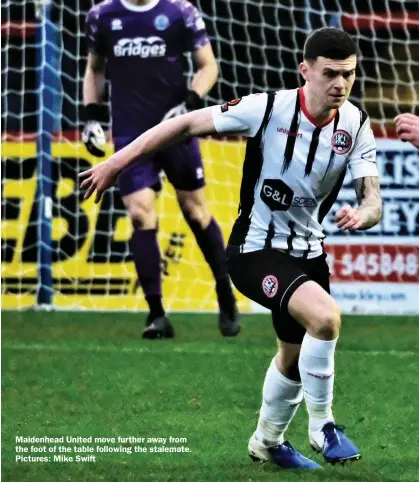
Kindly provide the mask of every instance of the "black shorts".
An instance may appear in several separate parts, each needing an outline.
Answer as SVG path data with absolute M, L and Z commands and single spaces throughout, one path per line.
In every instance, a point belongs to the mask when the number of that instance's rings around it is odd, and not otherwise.
M 235 287 L 246 297 L 271 310 L 273 323 L 277 336 L 281 341 L 298 344 L 302 342 L 306 329 L 296 321 L 288 312 L 288 304 L 291 297 L 298 287 L 310 280 L 317 282 L 326 292 L 330 293 L 329 272 L 325 254 L 312 259 L 305 259 L 292 257 L 274 249 L 268 249 L 234 255 L 229 257 L 228 263 L 230 276 Z

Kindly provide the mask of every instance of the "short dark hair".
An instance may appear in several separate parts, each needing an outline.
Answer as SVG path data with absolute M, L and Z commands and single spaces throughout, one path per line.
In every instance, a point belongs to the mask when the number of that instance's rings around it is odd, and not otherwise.
M 304 60 L 312 61 L 316 61 L 319 56 L 336 60 L 343 60 L 353 55 L 357 55 L 358 53 L 357 45 L 351 36 L 342 30 L 334 27 L 326 27 L 315 30 L 311 33 L 306 40 L 303 54 Z

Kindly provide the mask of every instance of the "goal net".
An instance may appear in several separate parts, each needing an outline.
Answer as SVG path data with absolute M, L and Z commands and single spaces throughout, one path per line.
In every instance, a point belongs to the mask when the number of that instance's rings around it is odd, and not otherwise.
M 34 2 L 7 0 L 2 5 L 2 254 L 3 306 L 7 308 L 25 308 L 39 304 L 42 290 L 54 308 L 128 310 L 146 308 L 128 246 L 132 230 L 117 189 L 107 192 L 99 206 L 82 199 L 77 180 L 77 173 L 100 161 L 88 154 L 80 140 L 82 93 L 82 81 L 86 58 L 86 47 L 83 29 L 85 16 L 93 2 L 89 0 L 75 0 Z M 349 178 L 335 206 L 325 221 L 326 243 L 333 284 L 333 293 L 345 311 L 419 312 L 418 290 L 419 286 L 419 159 L 417 150 L 394 139 L 392 119 L 400 112 L 413 112 L 418 105 L 419 51 L 419 19 L 416 0 L 374 2 L 370 0 L 346 2 L 340 0 L 232 1 L 200 0 L 195 3 L 203 14 L 221 70 L 220 78 L 207 99 L 210 105 L 254 92 L 294 87 L 301 84 L 298 69 L 305 37 L 311 29 L 329 25 L 342 27 L 356 38 L 361 52 L 353 101 L 369 112 L 378 141 L 378 162 L 381 174 L 384 211 L 382 223 L 371 231 L 341 235 L 333 221 L 334 211 L 345 202 L 356 203 Z M 164 302 L 168 310 L 215 311 L 217 307 L 211 274 L 176 204 L 173 190 L 166 182 L 159 202 Z M 206 169 L 207 191 L 210 207 L 227 239 L 237 211 L 244 142 L 221 139 L 201 139 L 201 147 Z M 240 308 L 244 311 L 259 309 L 240 296 Z M 47 247 L 49 223 L 51 241 Z

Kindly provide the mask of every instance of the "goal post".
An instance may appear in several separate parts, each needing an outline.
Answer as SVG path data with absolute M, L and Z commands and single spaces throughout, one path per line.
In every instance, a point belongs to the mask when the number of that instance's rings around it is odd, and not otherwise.
M 37 303 L 39 307 L 51 305 L 53 292 L 52 281 L 52 186 L 53 182 L 52 173 L 52 138 L 55 130 L 60 127 L 56 121 L 60 85 L 58 68 L 59 54 L 58 30 L 51 17 L 52 0 L 37 0 L 35 4 L 36 28 L 36 78 L 37 104 L 37 131 L 36 140 L 37 162 L 37 187 L 36 200 L 38 211 L 37 248 L 38 280 Z

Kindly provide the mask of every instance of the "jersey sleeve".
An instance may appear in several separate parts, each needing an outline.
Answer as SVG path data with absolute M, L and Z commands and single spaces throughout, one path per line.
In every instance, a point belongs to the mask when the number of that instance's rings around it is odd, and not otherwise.
M 267 93 L 262 94 L 254 94 L 233 100 L 222 105 L 212 106 L 212 115 L 215 128 L 218 133 L 240 133 L 249 137 L 254 137 L 257 133 L 262 123 L 267 103 Z
M 353 179 L 370 176 L 377 177 L 379 176 L 376 161 L 376 143 L 370 124 L 369 118 L 368 118 L 361 127 L 355 141 L 355 145 L 349 158 L 349 168 Z
M 87 43 L 88 51 L 100 55 L 105 55 L 105 46 L 103 41 L 103 37 L 101 31 L 99 9 L 97 5 L 91 9 L 88 13 L 85 23 L 85 34 Z
M 184 50 L 188 52 L 192 52 L 197 50 L 209 43 L 210 41 L 206 31 L 206 26 L 201 14 L 195 6 L 185 0 L 181 0 L 181 8 L 185 26 L 185 41 Z

